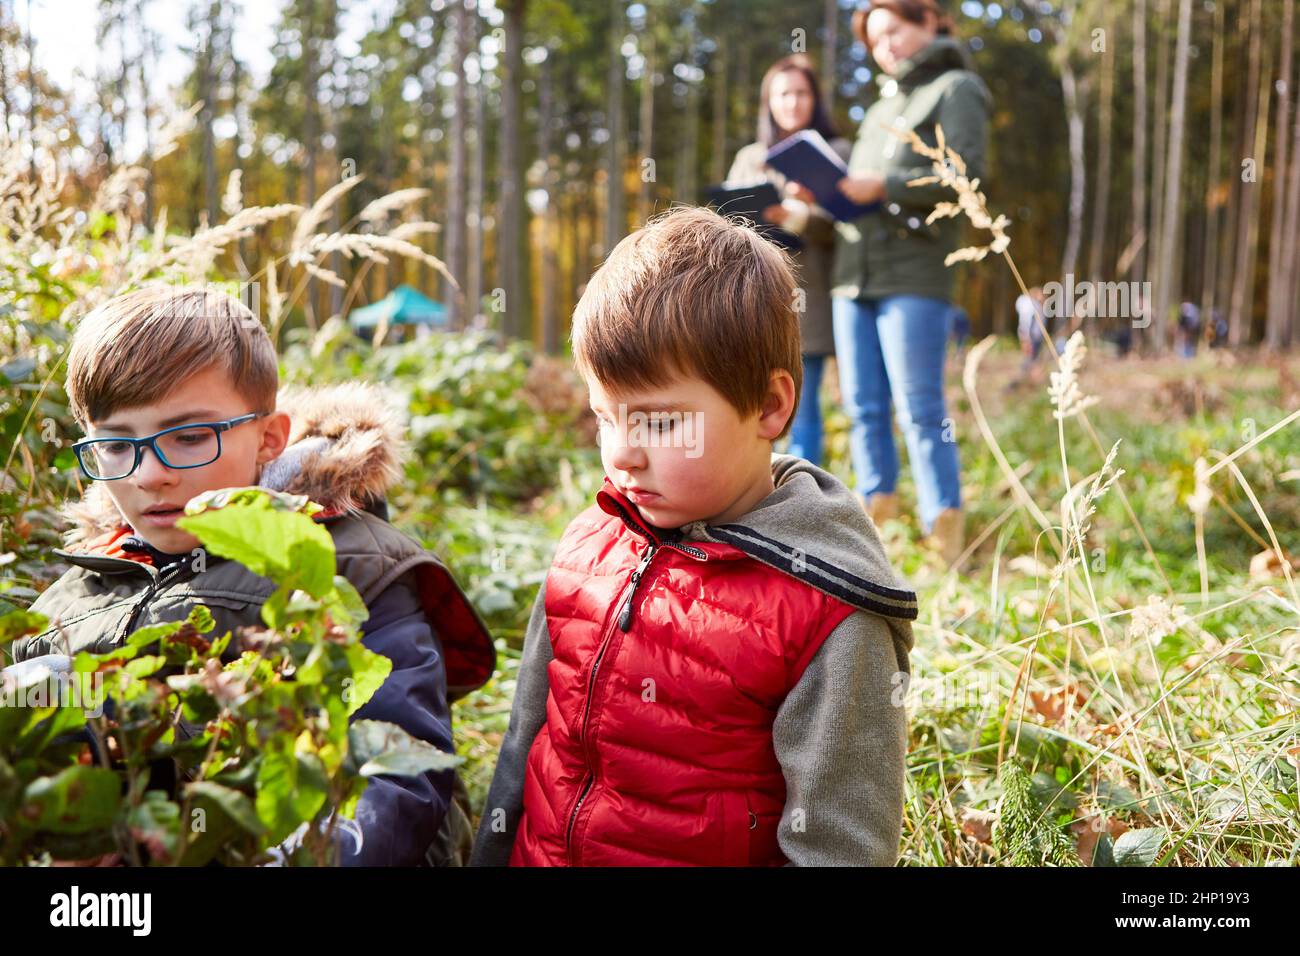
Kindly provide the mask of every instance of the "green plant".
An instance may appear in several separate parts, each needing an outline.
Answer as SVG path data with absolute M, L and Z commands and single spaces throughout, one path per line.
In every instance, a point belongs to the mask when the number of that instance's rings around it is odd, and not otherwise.
M 116 854 L 131 863 L 152 865 L 249 864 L 268 862 L 291 834 L 297 844 L 279 853 L 293 863 L 320 864 L 334 859 L 334 830 L 352 814 L 371 774 L 413 774 L 455 766 L 462 761 L 382 721 L 348 721 L 386 679 L 392 662 L 362 646 L 359 630 L 368 613 L 353 587 L 335 572 L 333 542 L 327 530 L 310 517 L 319 507 L 306 499 L 251 488 L 216 491 L 193 500 L 179 523 L 212 554 L 242 563 L 278 585 L 261 610 L 262 626 L 214 636 L 211 613 L 197 605 L 185 620 L 140 629 L 108 653 L 75 655 L 71 666 L 80 695 L 56 694 L 34 702 L 29 681 L 22 706 L 0 706 L 0 863 L 15 864 Z M 21 610 L 0 619 L 0 644 L 47 626 L 42 616 Z

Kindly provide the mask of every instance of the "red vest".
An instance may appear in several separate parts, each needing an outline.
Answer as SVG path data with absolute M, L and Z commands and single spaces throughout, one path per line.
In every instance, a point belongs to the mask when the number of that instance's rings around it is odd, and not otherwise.
M 689 542 L 649 525 L 607 479 L 597 503 L 572 521 L 558 547 L 546 584 L 546 614 L 553 650 L 546 720 L 529 750 L 521 816 L 510 865 L 781 865 L 786 861 L 778 846 L 777 829 L 786 801 L 785 782 L 774 751 L 772 731 L 777 710 L 827 636 L 855 608 L 751 557 L 730 544 Z

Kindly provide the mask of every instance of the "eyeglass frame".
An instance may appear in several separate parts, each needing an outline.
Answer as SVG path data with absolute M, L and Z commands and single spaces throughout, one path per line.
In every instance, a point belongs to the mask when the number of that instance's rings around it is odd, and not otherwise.
M 153 451 L 160 464 L 169 469 L 181 470 L 206 467 L 219 459 L 223 451 L 221 434 L 241 424 L 266 416 L 268 412 L 250 412 L 227 420 L 208 422 L 196 422 L 173 426 L 146 437 L 136 438 L 121 436 L 109 436 L 82 439 L 71 446 L 83 475 L 93 481 L 115 481 L 129 477 L 137 471 L 143 459 L 143 452 L 146 447 Z M 217 454 L 207 462 L 190 465 L 172 465 L 155 442 L 160 436 L 173 432 L 197 427 L 208 427 L 213 429 L 217 440 Z M 134 460 L 132 466 L 125 474 L 110 478 L 95 477 L 84 464 L 83 453 L 94 444 L 108 441 L 127 442 L 134 446 Z

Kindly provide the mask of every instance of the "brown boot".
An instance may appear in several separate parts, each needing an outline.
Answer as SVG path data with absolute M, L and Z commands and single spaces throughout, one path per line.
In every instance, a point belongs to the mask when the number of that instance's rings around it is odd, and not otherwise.
M 926 543 L 940 554 L 946 564 L 952 565 L 961 554 L 965 547 L 964 532 L 964 512 L 959 509 L 948 508 L 942 511 L 936 518 Z
M 885 521 L 897 517 L 899 513 L 899 501 L 896 493 L 876 493 L 867 498 L 859 495 L 859 499 L 865 512 L 875 525 L 879 526 Z

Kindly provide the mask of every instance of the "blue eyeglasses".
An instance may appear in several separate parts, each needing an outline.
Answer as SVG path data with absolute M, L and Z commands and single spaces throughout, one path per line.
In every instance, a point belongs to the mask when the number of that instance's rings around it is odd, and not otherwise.
M 74 443 L 72 447 L 83 473 L 92 480 L 118 480 L 129 476 L 138 468 L 145 448 L 150 448 L 161 463 L 172 470 L 202 467 L 215 461 L 221 456 L 221 433 L 244 423 L 263 416 L 266 412 L 254 412 L 223 421 L 187 424 L 165 429 L 151 436 L 139 438 L 116 437 L 87 439 Z

